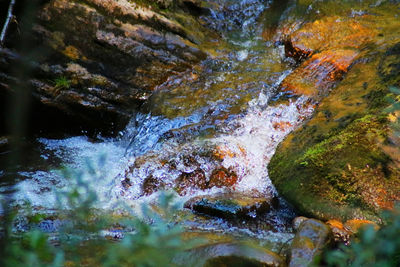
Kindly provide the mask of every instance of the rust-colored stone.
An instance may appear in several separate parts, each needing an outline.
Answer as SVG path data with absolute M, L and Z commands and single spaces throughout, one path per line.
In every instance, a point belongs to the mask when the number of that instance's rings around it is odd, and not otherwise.
M 345 222 L 344 226 L 345 227 L 343 228 L 352 233 L 356 233 L 361 229 L 364 227 L 371 226 L 373 226 L 375 230 L 379 230 L 379 226 L 375 223 L 371 221 L 367 220 L 357 219 L 353 219 Z
M 200 169 L 196 169 L 195 171 L 188 173 L 183 173 L 179 176 L 175 182 L 176 184 L 176 190 L 180 195 L 184 195 L 190 192 L 195 189 L 197 189 L 204 190 L 208 188 L 208 183 L 207 183 L 204 171 Z
M 210 178 L 209 185 L 210 188 L 215 186 L 216 187 L 232 186 L 236 184 L 238 180 L 236 173 L 230 170 L 223 167 L 218 169 L 214 170 Z
M 334 85 L 337 80 L 341 79 L 342 75 L 346 73 L 352 63 L 357 57 L 359 53 L 357 51 L 348 49 L 340 49 L 336 50 L 331 50 L 322 52 L 314 55 L 306 61 L 286 78 L 281 85 L 282 89 L 296 95 L 306 95 L 314 98 L 322 94 L 326 94 L 329 90 Z
M 219 159 L 222 160 L 227 157 L 234 158 L 236 154 L 226 147 L 222 146 L 217 146 L 213 153 L 214 156 Z
M 348 48 L 360 49 L 374 38 L 377 33 L 373 30 L 366 26 L 360 21 L 354 18 L 346 18 L 335 16 L 325 17 L 322 19 L 301 26 L 299 30 L 289 34 L 286 41 L 286 52 L 287 56 L 295 57 L 306 57 L 319 51 Z
M 282 131 L 286 131 L 289 127 L 292 127 L 292 124 L 289 122 L 283 121 L 279 121 L 281 122 L 277 122 L 273 124 L 274 129 Z
M 165 186 L 165 184 L 160 180 L 150 175 L 150 176 L 146 178 L 143 182 L 142 187 L 142 191 L 144 195 L 150 195 L 161 188 Z
M 340 221 L 334 219 L 326 222 L 327 225 L 331 228 L 334 238 L 335 242 L 340 242 L 346 244 L 346 245 L 350 243 L 350 234 L 352 233 L 345 229 L 343 223 Z

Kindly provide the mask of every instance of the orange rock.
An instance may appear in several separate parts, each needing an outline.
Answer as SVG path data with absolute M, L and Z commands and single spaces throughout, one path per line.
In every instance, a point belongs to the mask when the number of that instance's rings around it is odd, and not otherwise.
M 345 222 L 344 227 L 346 230 L 352 233 L 356 233 L 357 232 L 362 228 L 371 225 L 373 226 L 375 230 L 379 230 L 379 226 L 375 223 L 371 221 L 367 220 L 357 219 L 353 219 Z
M 286 39 L 287 54 L 288 56 L 299 57 L 309 56 L 317 51 L 321 51 L 335 49 L 352 48 L 359 49 L 372 40 L 377 33 L 373 30 L 363 25 L 361 21 L 354 18 L 346 18 L 335 16 L 331 16 L 304 25 L 298 30 L 289 34 L 287 41 Z
M 331 50 L 322 52 L 314 55 L 306 61 L 286 78 L 281 84 L 281 88 L 296 95 L 306 95 L 314 98 L 322 94 L 326 94 L 332 87 L 337 80 L 341 79 L 343 75 L 349 68 L 352 63 L 357 57 L 359 53 L 357 51 L 348 49 L 339 49 L 337 50 Z
M 273 124 L 274 129 L 277 130 L 284 131 L 288 128 L 292 126 L 293 125 L 289 122 L 283 121 L 279 122 L 277 122 Z
M 325 223 L 331 228 L 334 238 L 335 242 L 341 242 L 345 244 L 349 244 L 350 240 L 350 232 L 344 228 L 344 226 L 342 222 L 337 220 L 330 220 Z
M 344 229 L 344 226 L 342 222 L 337 220 L 333 220 L 335 219 L 331 220 L 330 220 L 325 223 L 332 228 Z
M 213 152 L 214 156 L 218 158 L 219 159 L 223 160 L 224 158 L 228 157 L 232 158 L 236 156 L 236 154 L 226 147 L 222 146 L 217 146 L 215 151 Z
M 213 171 L 210 178 L 209 184 L 209 188 L 214 187 L 221 187 L 228 186 L 226 187 L 232 186 L 236 184 L 238 180 L 236 173 L 230 170 L 223 167 Z

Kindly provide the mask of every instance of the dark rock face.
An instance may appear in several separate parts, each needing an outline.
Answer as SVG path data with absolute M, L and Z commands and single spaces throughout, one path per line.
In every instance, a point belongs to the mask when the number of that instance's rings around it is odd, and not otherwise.
M 293 267 L 298 266 L 308 266 L 315 260 L 317 256 L 321 254 L 324 248 L 331 243 L 332 239 L 332 234 L 330 228 L 326 225 L 320 221 L 312 219 L 308 219 L 301 223 L 293 241 L 291 247 L 289 266 Z
M 196 197 L 186 202 L 184 206 L 194 211 L 195 212 L 208 215 L 226 219 L 245 219 L 254 218 L 258 215 L 264 214 L 270 211 L 271 207 L 277 201 L 274 199 L 270 199 L 259 197 L 252 197 L 239 193 L 226 193 L 209 196 Z
M 163 11 L 156 6 L 142 5 L 124 0 L 112 1 L 89 0 L 85 1 L 53 0 L 40 7 L 37 13 L 37 20 L 29 33 L 30 52 L 16 50 L 18 43 L 27 40 L 19 38 L 17 34 L 10 33 L 7 45 L 10 49 L 0 49 L 0 91 L 11 93 L 21 82 L 21 77 L 15 75 L 15 69 L 19 64 L 29 62 L 28 86 L 32 88 L 32 95 L 37 102 L 67 115 L 82 125 L 113 127 L 117 129 L 123 127 L 133 111 L 150 95 L 156 86 L 166 81 L 169 76 L 184 71 L 207 56 L 197 45 L 203 38 L 195 35 L 205 31 L 187 10 L 184 3 L 180 9 L 178 4 L 172 11 Z M 178 15 L 185 22 L 190 21 L 197 30 L 188 29 L 175 21 L 174 17 Z M 25 54 L 29 54 L 29 61 Z M 195 6 L 195 2 L 189 5 Z

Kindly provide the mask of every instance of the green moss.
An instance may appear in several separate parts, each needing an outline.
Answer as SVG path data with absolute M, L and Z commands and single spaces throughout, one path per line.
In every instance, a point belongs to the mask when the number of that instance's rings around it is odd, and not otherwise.
M 400 193 L 400 171 L 393 166 L 392 159 L 384 150 L 383 146 L 388 145 L 391 131 L 385 108 L 389 105 L 386 98 L 389 94 L 388 83 L 378 73 L 379 60 L 386 55 L 382 53 L 371 58 L 369 62 L 356 64 L 350 71 L 345 78 L 317 108 L 314 117 L 301 128 L 290 134 L 279 146 L 269 165 L 270 178 L 279 192 L 301 212 L 307 215 L 322 219 L 344 219 L 357 217 L 378 220 L 377 214 L 382 207 L 387 207 Z

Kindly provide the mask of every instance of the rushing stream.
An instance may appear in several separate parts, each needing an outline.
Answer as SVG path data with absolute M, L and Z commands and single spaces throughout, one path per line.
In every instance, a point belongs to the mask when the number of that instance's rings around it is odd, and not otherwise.
M 56 202 L 55 191 L 68 187 L 69 181 L 57 170 L 62 166 L 82 171 L 82 176 L 92 185 L 99 197 L 98 208 L 111 211 L 121 201 L 134 207 L 144 202 L 153 200 L 157 193 L 143 193 L 143 182 L 149 177 L 162 182 L 164 190 L 173 188 L 175 180 L 183 173 L 189 173 L 201 168 L 208 178 L 215 168 L 223 167 L 237 173 L 238 183 L 232 188 L 191 189 L 180 198 L 182 202 L 196 195 L 203 195 L 230 190 L 259 195 L 277 195 L 268 177 L 268 163 L 276 148 L 286 135 L 298 126 L 313 112 L 313 108 L 304 97 L 277 102 L 280 82 L 291 72 L 292 66 L 285 58 L 283 48 L 261 38 L 263 12 L 270 6 L 269 1 L 255 0 L 243 0 L 225 4 L 230 10 L 217 10 L 205 19 L 210 25 L 224 34 L 224 40 L 209 40 L 207 46 L 214 47 L 213 54 L 206 60 L 188 72 L 172 77 L 158 88 L 154 94 L 134 117 L 125 130 L 117 138 L 102 138 L 93 141 L 84 135 L 62 139 L 38 138 L 34 143 L 29 162 L 19 167 L 17 184 L 3 184 L 0 190 L 5 194 L 13 189 L 18 189 L 14 195 L 15 203 L 22 204 L 26 201 L 43 210 L 53 210 Z M 286 207 L 282 213 L 277 213 L 270 223 L 275 225 L 272 232 L 253 232 L 246 229 L 240 230 L 263 239 L 276 239 L 280 229 L 282 241 L 290 238 L 283 233 L 291 231 L 278 225 L 286 224 L 282 221 L 291 211 Z M 201 221 L 188 223 L 189 228 L 210 231 L 223 229 L 227 232 L 238 232 L 236 228 L 226 228 L 222 222 Z M 88 166 L 93 166 L 96 172 L 90 172 Z M 129 186 L 123 184 L 129 178 Z

